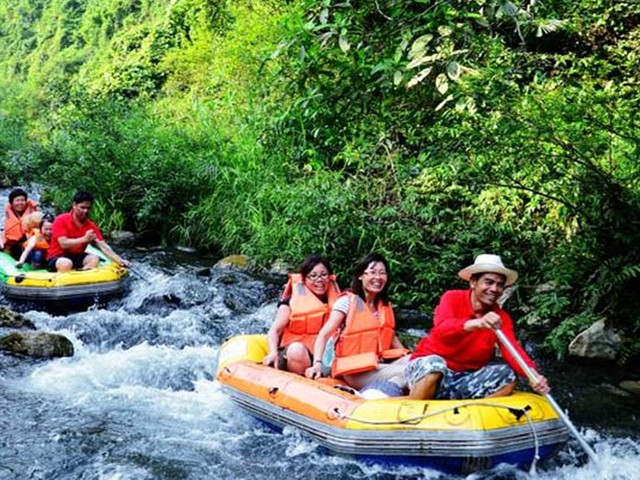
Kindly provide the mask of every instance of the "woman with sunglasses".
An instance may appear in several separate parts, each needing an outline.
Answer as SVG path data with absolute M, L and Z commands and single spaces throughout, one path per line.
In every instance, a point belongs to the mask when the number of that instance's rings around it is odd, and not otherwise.
M 333 305 L 339 296 L 339 289 L 331 270 L 329 261 L 318 254 L 311 254 L 303 261 L 299 274 L 291 274 L 280 301 L 275 319 L 267 335 L 269 352 L 263 359 L 263 364 L 302 375 L 311 364 L 311 353 L 318 333 L 326 321 Z
M 320 377 L 322 373 L 322 361 L 328 341 L 338 331 L 334 346 L 334 357 L 331 363 L 331 377 L 342 377 L 352 387 L 359 390 L 375 387 L 388 395 L 401 395 L 406 383 L 404 376 L 404 366 L 408 359 L 406 350 L 396 335 L 394 313 L 388 298 L 389 272 L 388 263 L 381 254 L 369 254 L 362 259 L 356 267 L 350 289 L 336 302 L 329 318 L 318 334 L 314 346 L 313 365 L 306 370 L 305 375 L 313 379 Z

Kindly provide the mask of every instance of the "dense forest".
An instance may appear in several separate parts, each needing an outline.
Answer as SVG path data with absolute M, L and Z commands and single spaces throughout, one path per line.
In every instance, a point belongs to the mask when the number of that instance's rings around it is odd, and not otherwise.
M 98 198 L 93 215 L 105 230 L 130 229 L 149 241 L 186 244 L 222 254 L 245 253 L 264 266 L 279 258 L 294 266 L 309 251 L 327 252 L 344 280 L 357 256 L 375 249 L 391 258 L 395 302 L 431 311 L 442 291 L 457 285 L 456 272 L 481 252 L 497 252 L 522 275 L 509 306 L 521 322 L 533 321 L 546 337 L 545 345 L 561 355 L 575 334 L 602 317 L 627 334 L 622 362 L 640 353 L 640 181 L 638 105 L 640 101 L 640 3 L 632 0 L 505 0 L 89 0 L 0 0 L 0 186 L 36 183 L 45 186 L 44 199 L 63 211 L 76 188 L 90 189 Z

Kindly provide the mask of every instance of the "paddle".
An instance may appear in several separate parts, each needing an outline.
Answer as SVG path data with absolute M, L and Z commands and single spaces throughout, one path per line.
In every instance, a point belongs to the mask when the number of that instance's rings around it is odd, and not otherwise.
M 131 265 L 130 267 L 129 265 L 129 271 L 130 271 L 135 275 L 146 282 L 146 283 L 150 284 L 150 285 L 154 283 L 141 273 L 137 270 Z
M 543 395 L 555 411 L 566 426 L 577 440 L 593 462 L 598 466 L 599 462 L 595 452 L 587 443 L 565 413 L 555 401 L 550 394 L 546 393 Z M 538 379 L 535 371 L 528 366 L 513 345 L 505 335 L 499 328 L 495 328 L 495 333 L 499 341 L 509 352 L 523 370 L 530 381 L 534 382 Z
M 154 285 L 154 282 L 149 279 L 143 274 L 137 270 L 131 265 L 129 267 L 129 271 L 150 285 Z M 170 294 L 163 294 L 163 299 L 173 304 L 180 304 L 181 302 L 180 298 L 173 294 L 169 293 Z M 167 280 L 163 280 L 162 283 L 166 283 Z

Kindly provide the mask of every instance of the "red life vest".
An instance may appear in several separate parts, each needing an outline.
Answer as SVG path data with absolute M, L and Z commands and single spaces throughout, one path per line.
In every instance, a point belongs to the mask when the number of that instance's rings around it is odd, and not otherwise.
M 332 366 L 332 377 L 336 377 L 363 372 L 376 369 L 380 360 L 398 358 L 407 353 L 406 349 L 392 349 L 391 345 L 395 334 L 395 318 L 391 304 L 379 304 L 378 309 L 378 315 L 377 319 L 362 298 L 348 291 L 350 302 L 350 308 L 343 327 L 335 344 L 335 357 Z
M 289 318 L 289 322 L 283 331 L 279 347 L 285 347 L 294 342 L 301 342 L 311 351 L 313 351 L 315 341 L 318 333 L 328 318 L 331 308 L 338 297 L 340 292 L 334 275 L 330 276 L 327 293 L 327 303 L 323 303 L 312 291 L 307 288 L 300 274 L 291 274 L 282 296 L 284 298 L 290 295 L 289 305 L 291 309 L 291 314 Z
M 10 244 L 9 245 L 18 243 L 25 233 L 24 229 L 21 223 L 22 216 L 32 213 L 37 209 L 36 203 L 29 199 L 28 198 L 25 210 L 20 216 L 17 216 L 9 202 L 5 208 L 5 219 L 3 237 L 4 245 Z
M 27 240 L 23 244 L 23 248 L 26 248 L 29 241 L 32 237 L 36 237 L 36 242 L 33 248 L 37 250 L 48 250 L 49 246 L 49 242 L 45 238 L 39 228 L 33 228 L 27 235 Z

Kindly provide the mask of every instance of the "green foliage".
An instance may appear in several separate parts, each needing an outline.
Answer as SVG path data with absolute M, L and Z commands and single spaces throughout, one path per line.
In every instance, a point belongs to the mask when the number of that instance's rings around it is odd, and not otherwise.
M 561 354 L 574 334 L 602 316 L 633 339 L 640 328 L 638 289 L 640 285 L 640 208 L 637 110 L 640 101 L 637 68 L 640 51 L 640 7 L 633 2 L 460 0 L 381 0 L 365 2 L 323 0 L 159 1 L 92 0 L 87 2 L 0 1 L 0 181 L 6 183 L 45 182 L 58 209 L 65 209 L 75 188 L 90 188 L 98 197 L 94 214 L 106 229 L 129 228 L 166 241 L 174 240 L 223 253 L 248 253 L 261 265 L 279 259 L 294 265 L 309 251 L 325 251 L 337 266 L 343 285 L 358 256 L 375 249 L 390 258 L 394 301 L 431 310 L 444 289 L 463 286 L 455 274 L 478 253 L 495 251 L 522 274 L 511 309 L 546 321 L 547 345 Z M 622 357 L 631 359 L 640 349 L 637 342 L 627 341 Z

